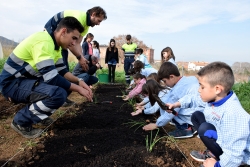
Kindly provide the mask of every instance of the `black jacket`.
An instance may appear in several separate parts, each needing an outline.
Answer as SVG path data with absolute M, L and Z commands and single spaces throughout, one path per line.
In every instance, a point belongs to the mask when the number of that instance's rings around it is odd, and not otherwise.
M 118 63 L 119 63 L 118 52 L 118 48 L 117 48 L 115 53 L 114 51 L 114 47 L 111 47 L 111 51 L 109 50 L 109 46 L 106 51 L 105 62 L 107 65 L 108 61 L 110 61 L 113 57 L 117 62 Z

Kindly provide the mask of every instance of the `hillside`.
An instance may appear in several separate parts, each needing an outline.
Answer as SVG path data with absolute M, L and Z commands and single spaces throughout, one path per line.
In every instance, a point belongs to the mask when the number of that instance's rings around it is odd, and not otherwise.
M 6 47 L 15 47 L 19 44 L 18 43 L 14 41 L 1 36 L 0 37 L 0 42 L 3 48 Z

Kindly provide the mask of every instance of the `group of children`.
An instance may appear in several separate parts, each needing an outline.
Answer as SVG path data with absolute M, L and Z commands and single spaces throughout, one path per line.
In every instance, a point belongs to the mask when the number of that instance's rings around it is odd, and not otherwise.
M 125 100 L 132 98 L 136 95 L 141 95 L 145 97 L 141 102 L 136 104 L 136 111 L 131 113 L 132 117 L 141 114 L 153 114 L 159 111 L 160 115 L 156 122 L 145 125 L 143 129 L 147 131 L 162 127 L 171 122 L 175 123 L 176 130 L 167 133 L 175 138 L 186 138 L 191 137 L 197 132 L 200 138 L 207 148 L 204 152 L 192 151 L 190 154 L 192 158 L 203 163 L 201 166 L 209 167 L 230 166 L 234 167 L 242 164 L 246 164 L 250 165 L 250 116 L 242 107 L 235 93 L 231 90 L 234 83 L 234 76 L 231 68 L 226 63 L 220 62 L 215 62 L 211 63 L 199 70 L 197 77 L 193 76 L 181 76 L 179 71 L 175 63 L 175 58 L 172 50 L 169 46 L 162 50 L 162 64 L 158 72 L 150 66 L 139 60 L 134 62 L 134 69 L 136 74 L 133 75 L 135 86 L 124 99 Z M 156 95 L 168 106 L 169 110 L 165 110 L 160 107 L 153 96 Z M 174 115 L 170 109 L 173 109 L 178 113 Z

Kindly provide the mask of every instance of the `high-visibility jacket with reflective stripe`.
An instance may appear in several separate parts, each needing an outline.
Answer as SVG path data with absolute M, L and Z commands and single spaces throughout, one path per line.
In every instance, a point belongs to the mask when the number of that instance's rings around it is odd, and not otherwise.
M 81 33 L 81 36 L 85 36 L 87 34 L 89 27 L 87 24 L 87 16 L 86 12 L 81 11 L 77 10 L 66 10 L 62 13 L 64 13 L 64 17 L 71 16 L 75 17 L 82 25 L 84 27 L 84 31 Z
M 60 12 L 55 15 L 46 23 L 45 28 L 50 34 L 55 31 L 56 28 L 60 21 L 65 17 L 70 16 L 74 17 L 81 23 L 84 28 L 84 30 L 81 34 L 81 36 L 85 36 L 88 33 L 89 27 L 87 24 L 87 13 L 82 11 L 76 10 L 67 10 Z
M 55 50 L 55 44 L 51 36 L 45 31 L 37 33 L 30 36 L 24 40 L 14 49 L 12 54 L 9 57 L 5 64 L 1 75 L 0 76 L 0 81 L 1 87 L 8 86 L 11 82 L 13 80 L 20 77 L 33 78 L 38 78 L 44 82 L 48 82 L 58 75 L 58 71 L 59 72 L 66 69 L 66 67 L 63 63 L 61 52 L 61 49 Z
M 135 55 L 135 51 L 137 47 L 137 45 L 135 43 L 127 44 L 128 43 L 124 44 L 123 43 L 122 48 L 124 51 L 124 56 L 134 56 Z

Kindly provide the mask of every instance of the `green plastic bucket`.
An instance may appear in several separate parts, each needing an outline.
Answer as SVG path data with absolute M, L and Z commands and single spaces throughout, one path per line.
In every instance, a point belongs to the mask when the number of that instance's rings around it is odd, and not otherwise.
M 108 74 L 99 74 L 98 76 L 99 82 L 104 83 L 108 83 L 109 82 L 109 78 Z

